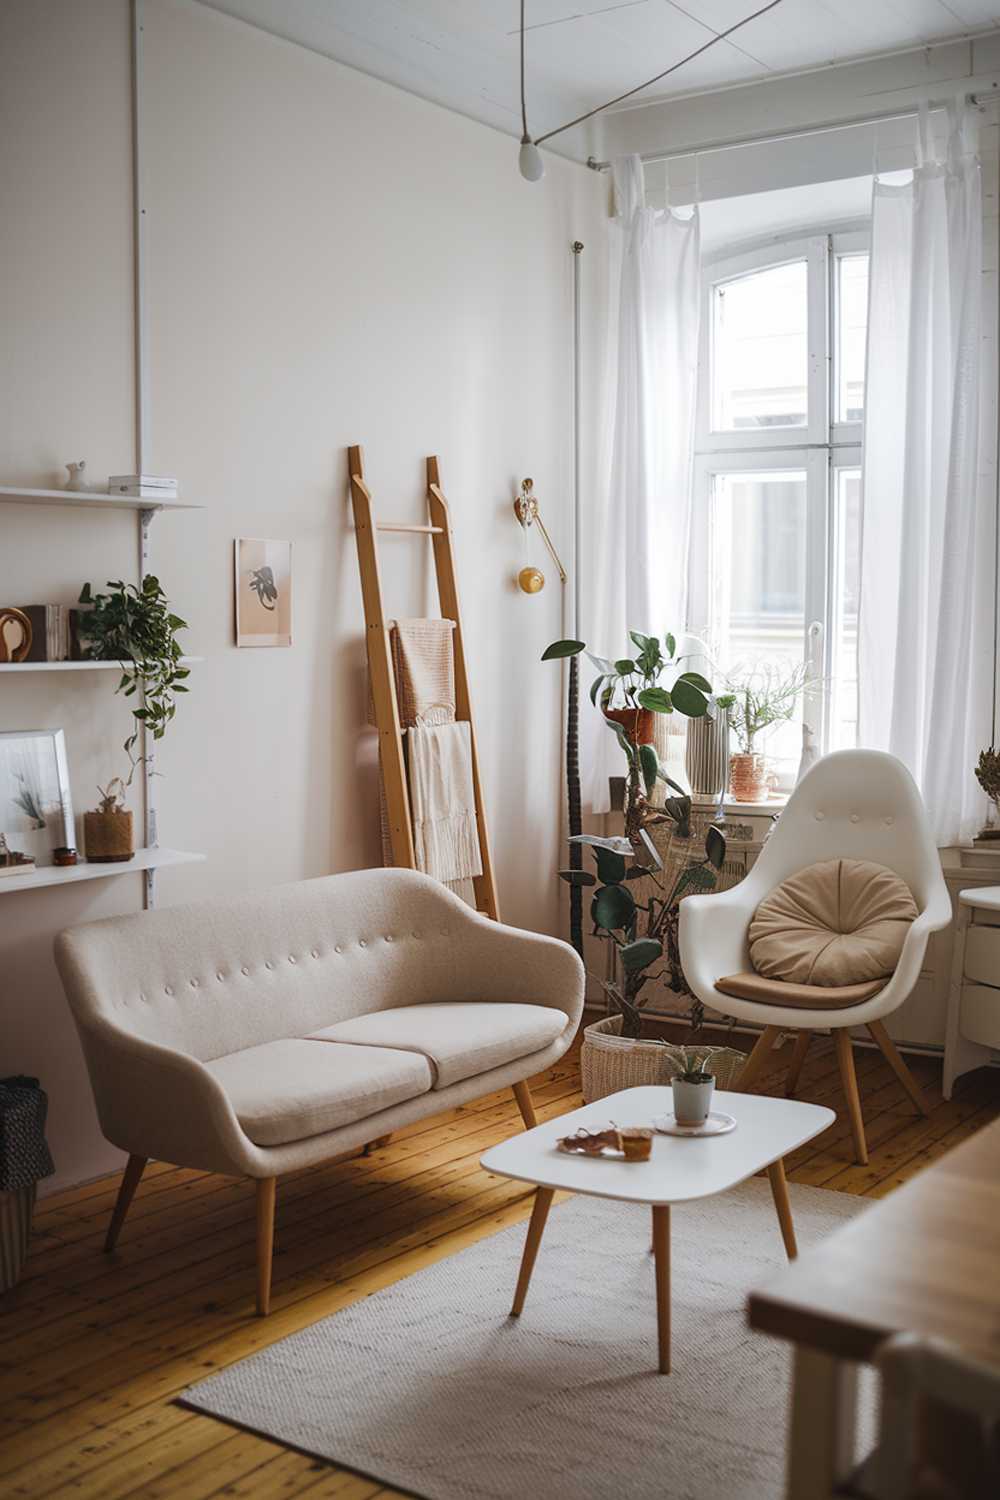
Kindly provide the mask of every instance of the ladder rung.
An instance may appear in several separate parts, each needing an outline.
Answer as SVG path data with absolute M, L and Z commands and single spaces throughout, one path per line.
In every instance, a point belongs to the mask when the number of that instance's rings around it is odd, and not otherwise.
M 443 528 L 430 525 L 422 525 L 393 522 L 376 522 L 376 530 L 384 532 L 433 534 L 442 534 Z

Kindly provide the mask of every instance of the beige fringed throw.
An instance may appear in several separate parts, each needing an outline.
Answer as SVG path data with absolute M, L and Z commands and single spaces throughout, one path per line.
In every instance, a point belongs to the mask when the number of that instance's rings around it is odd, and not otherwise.
M 415 851 L 418 868 L 446 883 L 473 878 L 483 873 L 476 820 L 471 754 L 470 726 L 466 721 L 436 726 L 417 726 L 409 730 L 409 780 Z
M 412 619 L 390 622 L 390 648 L 401 727 L 408 731 L 418 726 L 429 727 L 455 724 L 455 698 L 453 640 L 454 624 L 451 620 L 431 619 Z M 384 792 L 380 775 L 380 809 L 383 863 L 391 868 L 393 859 Z M 472 878 L 463 876 L 444 882 L 469 904 L 476 905 Z M 411 805 L 413 801 L 412 749 L 408 732 L 406 737 L 410 758 Z M 418 851 L 417 858 L 418 868 L 425 869 Z M 374 723 L 374 708 L 370 707 L 370 719 Z M 477 865 L 475 874 L 481 873 L 481 865 Z M 477 838 L 475 855 L 479 859 Z

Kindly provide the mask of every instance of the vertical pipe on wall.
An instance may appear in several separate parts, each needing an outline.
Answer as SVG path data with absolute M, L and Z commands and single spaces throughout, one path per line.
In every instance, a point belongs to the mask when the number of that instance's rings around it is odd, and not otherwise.
M 142 72 L 144 0 L 131 0 L 131 109 L 133 300 L 134 422 L 135 473 L 141 475 L 145 469 L 149 438 L 146 299 L 146 211 L 143 184 L 142 129 Z M 145 847 L 156 846 L 157 838 L 152 756 L 144 724 L 140 724 L 138 746 L 142 770 L 142 817 Z M 138 510 L 138 576 L 140 588 L 147 570 L 149 555 L 149 532 L 155 509 Z M 144 906 L 151 909 L 155 900 L 154 871 L 146 870 L 143 877 Z
M 573 547 L 572 555 L 573 593 L 571 636 L 579 640 L 580 620 L 580 469 L 581 438 L 580 430 L 580 256 L 584 247 L 581 241 L 574 241 L 571 247 L 573 258 Z M 581 790 L 579 768 L 579 656 L 569 658 L 567 718 L 566 723 L 566 771 L 569 833 L 572 837 L 582 832 Z M 573 883 L 570 887 L 570 941 L 583 958 L 582 887 Z M 570 843 L 570 869 L 582 869 L 582 845 Z

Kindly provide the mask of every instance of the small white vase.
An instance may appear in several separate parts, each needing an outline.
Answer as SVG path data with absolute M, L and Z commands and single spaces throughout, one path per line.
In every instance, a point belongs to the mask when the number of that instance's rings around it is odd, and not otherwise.
M 678 1077 L 672 1078 L 672 1088 L 675 1119 L 678 1125 L 699 1126 L 704 1124 L 709 1114 L 714 1091 L 715 1079 L 711 1076 L 703 1083 L 694 1083 Z

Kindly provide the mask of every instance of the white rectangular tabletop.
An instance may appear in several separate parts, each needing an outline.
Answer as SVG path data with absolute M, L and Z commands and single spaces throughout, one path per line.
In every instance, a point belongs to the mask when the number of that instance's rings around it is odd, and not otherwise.
M 595 1158 L 559 1152 L 555 1141 L 580 1129 L 601 1130 L 610 1127 L 651 1126 L 654 1117 L 673 1112 L 671 1088 L 646 1086 L 624 1090 L 540 1125 L 486 1151 L 480 1163 L 489 1172 L 545 1187 L 582 1194 L 657 1205 L 680 1203 L 714 1195 L 745 1180 L 825 1130 L 837 1118 L 831 1109 L 794 1100 L 731 1092 L 716 1092 L 712 1104 L 713 1112 L 727 1112 L 737 1119 L 736 1129 L 724 1135 L 697 1138 L 654 1134 L 650 1161 L 626 1162 L 620 1157 Z

